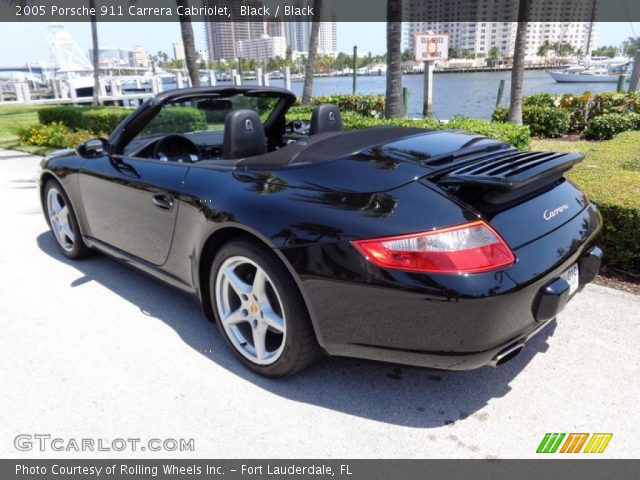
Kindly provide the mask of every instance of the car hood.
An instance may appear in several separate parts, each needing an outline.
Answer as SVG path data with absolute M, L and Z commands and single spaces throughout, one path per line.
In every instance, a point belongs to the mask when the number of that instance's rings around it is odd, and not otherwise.
M 395 188 L 432 173 L 442 165 L 473 153 L 495 149 L 512 149 L 508 145 L 474 134 L 458 131 L 428 131 L 420 129 L 382 128 L 347 132 L 315 142 L 298 154 L 293 162 L 285 166 L 274 167 L 264 166 L 237 169 L 236 175 L 243 177 L 269 178 L 271 183 L 314 190 L 365 193 L 384 191 Z

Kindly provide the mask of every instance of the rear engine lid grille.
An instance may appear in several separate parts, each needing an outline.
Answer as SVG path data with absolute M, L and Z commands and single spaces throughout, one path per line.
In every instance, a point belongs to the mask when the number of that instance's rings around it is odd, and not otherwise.
M 536 151 L 528 152 L 509 151 L 486 156 L 449 171 L 436 173 L 438 183 L 442 185 L 480 186 L 503 190 L 514 190 L 544 180 L 549 181 L 560 176 L 582 160 L 584 155 L 576 152 L 565 153 Z

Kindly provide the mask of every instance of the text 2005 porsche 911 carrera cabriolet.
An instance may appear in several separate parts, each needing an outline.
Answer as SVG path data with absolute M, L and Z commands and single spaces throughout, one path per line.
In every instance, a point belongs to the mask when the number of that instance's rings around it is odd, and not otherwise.
M 276 88 L 246 86 L 199 88 L 168 91 L 148 100 L 119 125 L 108 139 L 91 139 L 74 150 L 57 152 L 45 159 L 39 183 L 43 209 L 61 253 L 77 260 L 96 250 L 107 253 L 198 297 L 208 318 L 216 322 L 228 346 L 246 366 L 267 377 L 297 373 L 323 353 L 446 369 L 467 369 L 503 363 L 518 354 L 527 340 L 551 322 L 575 293 L 596 276 L 603 252 L 595 244 L 602 220 L 594 205 L 562 175 L 583 158 L 578 154 L 516 150 L 507 144 L 466 132 L 387 127 L 342 132 L 340 113 L 332 104 L 315 108 L 310 121 L 286 122 L 285 114 L 296 98 L 290 91 Z

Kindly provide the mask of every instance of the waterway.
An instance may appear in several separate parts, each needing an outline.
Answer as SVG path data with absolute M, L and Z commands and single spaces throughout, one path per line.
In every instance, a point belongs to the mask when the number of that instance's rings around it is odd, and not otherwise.
M 434 73 L 433 113 L 436 118 L 447 119 L 457 115 L 462 115 L 480 118 L 490 118 L 495 105 L 500 80 L 504 79 L 506 84 L 502 104 L 508 104 L 510 89 L 510 71 L 498 72 L 448 73 Z M 585 91 L 596 92 L 616 90 L 616 83 L 556 83 L 544 70 L 525 71 L 524 94 L 529 95 L 542 92 L 553 93 L 568 93 L 579 94 Z M 314 81 L 313 96 L 348 93 L 352 93 L 352 77 L 316 77 Z M 422 116 L 423 88 L 423 75 L 404 75 L 402 84 L 409 89 L 408 113 L 410 117 Z M 386 76 L 358 76 L 357 81 L 357 94 L 385 94 Z M 292 82 L 292 91 L 300 97 L 304 82 Z M 283 80 L 271 80 L 271 86 L 284 86 Z

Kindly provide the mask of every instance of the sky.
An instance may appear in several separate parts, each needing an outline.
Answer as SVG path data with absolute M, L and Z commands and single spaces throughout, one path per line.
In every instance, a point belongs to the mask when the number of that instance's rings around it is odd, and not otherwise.
M 140 44 L 152 53 L 163 51 L 172 56 L 172 43 L 180 39 L 179 23 L 99 23 L 99 35 L 101 46 L 131 48 Z M 31 23 L 2 23 L 0 30 L 0 66 L 16 66 L 23 65 L 27 62 L 48 62 L 51 56 L 44 37 L 45 24 Z M 367 55 L 370 51 L 373 55 L 385 53 L 386 48 L 385 23 L 360 23 L 338 22 L 338 47 L 340 51 L 351 52 L 354 45 L 358 46 L 359 55 Z M 600 23 L 598 44 L 603 45 L 618 45 L 629 36 L 640 36 L 640 22 L 621 22 L 617 23 Z M 90 23 L 66 23 L 65 25 L 83 50 L 87 51 L 91 45 Z M 193 23 L 197 49 L 206 49 L 204 27 L 203 23 Z

